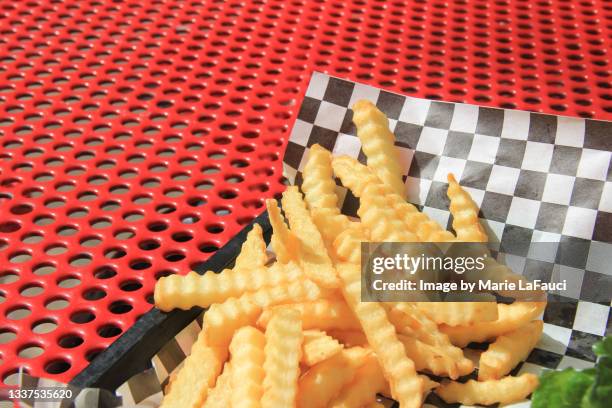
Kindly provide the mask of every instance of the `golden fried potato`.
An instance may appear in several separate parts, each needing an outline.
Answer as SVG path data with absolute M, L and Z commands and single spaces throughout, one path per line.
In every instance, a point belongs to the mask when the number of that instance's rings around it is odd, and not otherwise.
M 368 166 L 373 169 L 379 178 L 393 190 L 393 192 L 404 198 L 406 189 L 402 179 L 402 169 L 400 164 L 398 151 L 395 147 L 395 138 L 389 127 L 389 123 L 387 117 L 371 102 L 367 100 L 359 100 L 353 106 L 353 121 L 356 125 L 357 133 L 362 145 L 362 149 L 367 158 Z
M 312 220 L 320 231 L 326 247 L 332 260 L 337 263 L 345 261 L 350 262 L 359 262 L 361 255 L 361 242 L 365 242 L 369 241 L 369 232 L 365 226 L 360 222 L 355 222 L 351 221 L 345 216 L 341 214 L 335 214 L 328 209 L 315 208 L 311 210 Z
M 304 193 L 306 202 L 311 210 L 317 208 L 331 210 L 331 213 L 340 214 L 338 206 L 338 197 L 335 191 L 336 187 L 333 176 L 333 170 L 331 164 L 332 157 L 330 152 L 318 144 L 313 144 L 308 151 L 308 157 L 302 173 L 303 181 L 300 187 Z
M 333 298 L 331 299 L 320 299 L 312 301 L 288 304 L 270 307 L 263 312 L 257 323 L 259 327 L 266 327 L 270 318 L 279 310 L 287 309 L 291 309 L 299 311 L 302 324 L 304 330 L 313 329 L 317 329 L 326 331 L 332 329 L 351 330 L 360 328 L 359 322 L 344 300 L 340 298 Z
M 249 408 L 261 406 L 261 400 L 263 393 L 264 370 L 263 366 L 264 362 L 264 352 L 265 338 L 263 333 L 253 327 L 247 326 L 238 330 L 233 338 L 229 347 L 231 355 L 232 370 L 231 371 L 231 387 L 232 391 L 230 400 L 232 408 L 244 407 Z
M 273 234 L 271 240 L 271 244 L 278 262 L 287 264 L 292 261 L 296 261 L 299 262 L 298 253 L 299 255 L 299 242 L 296 236 L 289 229 L 286 225 L 276 201 L 269 199 L 266 203 L 269 219 L 273 229 Z
M 474 370 L 474 365 L 470 360 L 462 356 L 458 357 L 448 353 L 447 349 L 426 344 L 421 341 L 409 336 L 398 334 L 398 337 L 404 346 L 407 357 L 414 362 L 416 370 L 429 372 L 437 376 L 443 376 L 455 379 L 470 373 Z
M 187 310 L 195 306 L 205 308 L 214 303 L 221 303 L 232 297 L 237 297 L 249 292 L 253 292 L 265 287 L 275 286 L 302 278 L 304 273 L 298 268 L 288 268 L 280 264 L 276 264 L 269 267 L 258 267 L 254 269 L 228 269 L 218 273 L 208 272 L 202 275 L 195 272 L 191 272 L 184 276 L 174 275 L 160 278 L 155 287 L 154 297 L 156 306 L 161 310 L 168 311 L 176 308 Z
M 231 363 L 226 362 L 220 376 L 218 377 L 214 386 L 210 391 L 202 408 L 227 408 L 231 403 Z
M 451 242 L 456 240 L 455 236 L 441 227 L 438 223 L 430 219 L 428 215 L 418 211 L 415 206 L 405 201 L 403 197 L 395 193 L 386 185 L 367 167 L 358 162 L 356 159 L 346 156 L 333 157 L 332 164 L 334 171 L 341 181 L 343 185 L 351 190 L 354 195 L 361 198 L 367 188 L 372 189 L 376 189 L 379 195 L 385 199 L 386 203 L 381 200 L 385 208 L 394 209 L 398 218 L 405 224 L 405 228 L 411 233 L 419 237 L 419 241 L 426 242 Z
M 542 313 L 546 305 L 544 302 L 516 302 L 512 304 L 498 304 L 498 319 L 490 322 L 482 322 L 464 326 L 453 326 L 441 325 L 439 330 L 448 335 L 452 343 L 459 347 L 464 347 L 471 342 L 482 342 L 491 340 L 498 336 L 508 333 L 515 330 L 528 323 Z
M 206 399 L 211 388 L 213 387 L 227 357 L 227 347 L 217 347 L 208 345 L 203 331 L 194 343 L 189 354 L 184 361 L 183 365 L 174 377 L 162 402 L 160 407 L 165 408 L 181 408 L 185 407 L 194 408 L 200 408 Z
M 360 408 L 376 401 L 376 394 L 381 393 L 390 393 L 389 387 L 378 362 L 374 355 L 369 355 L 363 365 L 358 369 L 352 382 L 346 385 L 334 399 L 327 405 L 332 408 Z
M 407 358 L 403 345 L 398 339 L 393 326 L 389 321 L 384 309 L 377 302 L 361 302 L 360 266 L 351 264 L 338 264 L 338 271 L 343 282 L 343 293 L 347 302 L 359 320 L 369 343 L 376 355 L 387 379 L 390 383 L 393 396 L 404 408 L 421 406 L 424 385 L 422 379 L 417 376 L 413 361 Z
M 460 383 L 452 381 L 443 381 L 440 386 L 435 389 L 435 393 L 448 403 L 460 403 L 466 405 L 490 405 L 498 403 L 507 404 L 518 402 L 524 400 L 534 391 L 538 384 L 538 377 L 530 372 L 517 377 L 505 377 L 499 380 L 478 381 L 470 380 L 465 383 Z
M 403 221 L 398 215 L 394 209 L 388 206 L 387 200 L 380 190 L 380 185 L 368 185 L 363 191 L 360 201 L 358 212 L 361 221 L 368 229 L 373 240 L 381 242 L 418 242 L 418 237 L 407 229 L 404 225 Z
M 303 334 L 304 340 L 302 346 L 302 358 L 301 362 L 307 366 L 314 366 L 322 361 L 326 360 L 342 351 L 343 347 L 338 341 L 324 332 L 319 330 L 305 330 Z
M 266 251 L 266 245 L 263 238 L 261 226 L 258 224 L 254 224 L 252 229 L 247 235 L 247 239 L 243 244 L 240 252 L 236 259 L 234 269 L 254 269 L 264 267 L 268 260 L 268 255 Z
M 479 365 L 478 380 L 481 381 L 493 379 L 498 379 L 509 373 L 518 363 L 526 359 L 529 354 L 536 345 L 540 338 L 543 330 L 543 320 L 535 320 L 516 330 L 498 337 L 480 357 Z
M 424 313 L 437 324 L 445 324 L 451 326 L 467 325 L 482 322 L 498 320 L 498 310 L 496 302 L 448 302 L 419 302 L 415 303 L 417 309 Z
M 308 280 L 302 279 L 274 287 L 267 287 L 254 292 L 247 293 L 238 298 L 231 298 L 224 302 L 213 304 L 204 315 L 203 326 L 208 343 L 215 345 L 227 345 L 238 328 L 245 326 L 255 325 L 263 309 L 271 306 L 298 301 L 309 301 L 322 298 L 327 295 L 315 284 Z
M 365 349 L 356 347 L 344 350 L 333 357 L 322 362 L 310 368 L 299 380 L 297 408 L 326 408 L 331 400 L 338 394 L 345 384 L 349 383 L 355 376 L 357 370 L 365 361 L 368 353 Z
M 488 242 L 488 236 L 479 221 L 479 209 L 470 196 L 457 182 L 453 174 L 448 174 L 448 181 L 449 184 L 447 192 L 450 202 L 450 211 L 453 217 L 453 221 L 452 225 L 457 235 L 458 240 L 462 242 Z
M 283 194 L 282 203 L 284 211 L 288 219 L 291 230 L 299 240 L 299 261 L 306 275 L 315 282 L 325 288 L 335 288 L 339 287 L 339 281 L 331 260 L 327 252 L 321 235 L 319 231 L 312 220 L 300 193 L 298 188 L 289 186 Z
M 299 364 L 301 355 L 303 336 L 299 311 L 290 309 L 277 311 L 271 319 L 265 331 L 266 344 L 264 349 L 265 359 L 263 366 L 265 374 L 263 382 L 263 395 L 261 401 L 262 408 L 286 407 L 295 406 L 297 393 L 298 379 L 300 372 Z
M 386 311 L 391 321 L 394 325 L 398 333 L 410 335 L 430 345 L 447 347 L 452 345 L 447 335 L 441 332 L 436 324 L 427 316 L 418 310 L 415 303 L 411 302 L 384 302 L 382 304 Z

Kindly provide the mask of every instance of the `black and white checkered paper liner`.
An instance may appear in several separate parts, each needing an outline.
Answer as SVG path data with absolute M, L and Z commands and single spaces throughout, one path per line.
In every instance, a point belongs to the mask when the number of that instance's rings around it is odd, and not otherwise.
M 538 374 L 544 369 L 583 368 L 594 366 L 595 357 L 590 347 L 603 336 L 612 334 L 611 300 L 593 299 L 592 292 L 612 293 L 612 269 L 605 260 L 612 250 L 612 122 L 607 122 L 419 99 L 391 93 L 366 85 L 314 73 L 294 125 L 284 158 L 284 174 L 294 184 L 301 184 L 301 170 L 307 158 L 309 147 L 317 142 L 337 155 L 349 155 L 366 163 L 353 123 L 350 107 L 358 99 L 370 99 L 389 117 L 403 165 L 408 199 L 435 220 L 451 229 L 446 174 L 452 172 L 481 208 L 481 218 L 495 249 L 505 253 L 505 262 L 517 272 L 528 270 L 528 262 L 546 262 L 526 255 L 514 256 L 516 242 L 553 242 L 582 244 L 588 246 L 584 256 L 549 265 L 559 269 L 573 291 L 564 302 L 550 302 L 544 314 L 544 333 L 535 350 L 511 374 L 527 372 Z M 153 368 L 134 376 L 116 391 L 123 399 L 122 406 L 156 406 L 161 402 L 162 392 L 172 372 L 177 369 L 188 354 L 201 328 L 201 315 L 163 347 L 152 361 Z M 338 187 L 342 213 L 356 215 L 358 200 L 343 188 Z M 91 392 L 86 404 L 76 402 L 75 407 L 106 407 L 105 402 L 93 403 L 100 394 L 95 390 L 81 390 L 83 400 Z M 461 404 L 447 404 L 431 394 L 424 407 L 458 408 Z M 477 362 L 481 348 L 466 349 L 466 356 Z M 511 405 L 516 408 L 529 406 L 529 401 Z M 393 406 L 392 401 L 384 401 L 385 406 Z

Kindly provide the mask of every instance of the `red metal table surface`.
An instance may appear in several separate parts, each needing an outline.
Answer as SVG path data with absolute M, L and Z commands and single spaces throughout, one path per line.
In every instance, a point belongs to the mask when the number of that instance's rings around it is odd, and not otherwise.
M 312 70 L 316 70 L 419 97 L 612 120 L 612 98 L 608 49 L 612 35 L 612 5 L 603 1 L 520 0 L 394 1 L 190 1 L 168 0 L 139 1 L 1 0 L 0 5 L 0 380 L 10 384 L 18 367 L 24 367 L 30 374 L 68 381 L 150 307 L 155 278 L 168 273 L 184 273 L 224 243 L 263 208 L 263 199 L 283 191 L 281 162 L 284 145 Z

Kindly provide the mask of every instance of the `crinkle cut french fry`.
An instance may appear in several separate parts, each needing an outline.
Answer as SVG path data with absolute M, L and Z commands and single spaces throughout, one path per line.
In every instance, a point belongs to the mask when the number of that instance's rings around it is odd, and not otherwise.
M 261 226 L 258 224 L 254 224 L 252 229 L 248 233 L 246 241 L 242 245 L 240 253 L 236 259 L 234 269 L 253 269 L 265 266 L 268 260 L 268 256 L 266 250 L 266 245 L 263 238 Z
M 277 311 L 271 319 L 266 329 L 265 336 L 266 341 L 264 366 L 265 376 L 263 383 L 264 392 L 261 401 L 262 408 L 287 407 L 295 406 L 297 393 L 298 379 L 300 372 L 299 361 L 300 363 L 303 336 L 299 311 L 290 309 Z
M 358 214 L 363 224 L 368 228 L 372 239 L 382 242 L 415 242 L 419 239 L 405 227 L 403 222 L 394 209 L 388 206 L 386 197 L 382 193 L 379 185 L 368 185 L 363 191 L 358 210 Z
M 275 264 L 269 267 L 259 267 L 255 269 L 227 269 L 220 273 L 208 272 L 202 275 L 192 271 L 185 276 L 175 275 L 160 278 L 155 287 L 154 296 L 156 307 L 164 311 L 168 311 L 176 308 L 187 310 L 195 306 L 208 307 L 214 303 L 221 303 L 231 297 L 237 297 L 247 292 L 255 291 L 267 286 L 275 286 L 290 281 L 294 281 L 304 275 L 298 268 L 286 268 L 281 264 Z
M 276 256 L 277 261 L 281 263 L 288 263 L 297 259 L 299 251 L 299 242 L 296 236 L 289 229 L 286 225 L 276 201 L 272 199 L 267 199 L 266 203 L 269 219 L 273 229 L 273 234 L 271 238 L 271 245 Z
M 461 376 L 471 373 L 474 369 L 473 363 L 468 359 L 462 356 L 458 358 L 445 353 L 443 348 L 429 345 L 409 336 L 399 334 L 398 337 L 404 346 L 407 357 L 414 362 L 416 370 L 421 371 L 427 371 L 438 376 L 447 376 L 452 379 L 456 379 Z
M 335 397 L 329 405 L 332 408 L 360 408 L 376 401 L 376 393 L 389 393 L 388 384 L 383 374 L 379 364 L 374 356 L 370 355 L 362 366 L 357 371 L 353 380 L 342 389 L 339 395 Z
M 345 214 L 336 213 L 335 211 L 328 208 L 310 208 L 310 214 L 315 225 L 320 232 L 327 250 L 333 260 L 336 255 L 333 244 L 337 237 L 353 224 Z
M 170 387 L 161 404 L 160 408 L 198 408 L 202 406 L 215 382 L 227 357 L 227 348 L 223 347 L 212 347 L 207 344 L 203 331 L 194 343 L 189 354 L 184 361 L 183 365 L 173 379 Z
M 421 327 L 418 323 L 413 317 L 413 313 L 406 313 L 403 311 L 396 308 L 394 303 L 388 302 L 380 303 L 386 311 L 389 321 L 393 324 L 395 328 L 397 333 L 404 334 L 412 336 L 416 336 L 415 327 Z M 425 336 L 429 337 L 430 333 L 426 331 L 424 331 L 421 333 Z
M 498 337 L 480 357 L 478 377 L 479 381 L 494 379 L 498 379 L 509 373 L 518 363 L 526 359 L 539 340 L 543 330 L 543 320 L 537 320 L 529 323 L 521 328 Z
M 312 329 L 327 330 L 334 329 L 349 330 L 360 329 L 359 322 L 343 299 L 340 298 L 336 299 L 320 299 L 312 301 L 289 304 L 276 306 L 266 309 L 262 314 L 257 322 L 257 326 L 265 328 L 271 318 L 277 311 L 287 309 L 296 310 L 300 312 L 303 329 L 307 330 Z
M 231 298 L 224 302 L 213 304 L 204 315 L 203 328 L 208 343 L 223 347 L 227 347 L 236 331 L 242 327 L 253 325 L 256 321 L 262 311 L 262 307 L 255 303 L 251 296 L 244 295 L 239 298 Z
M 231 385 L 232 389 L 231 400 L 231 408 L 243 407 L 248 408 L 261 406 L 260 402 L 263 394 L 264 368 L 263 369 L 265 338 L 263 333 L 252 327 L 248 326 L 242 328 L 237 331 L 229 346 L 231 357 L 232 370 Z
M 379 180 L 369 168 L 363 165 L 353 158 L 346 156 L 333 157 L 332 164 L 334 171 L 341 181 L 343 185 L 351 190 L 356 197 L 361 197 L 367 186 L 375 186 L 381 195 L 385 197 L 388 206 L 393 208 L 410 232 L 417 235 L 422 242 L 450 242 L 456 239 L 454 235 L 444 229 L 436 222 L 432 220 L 424 213 L 418 211 L 416 207 L 411 204 L 406 202 L 404 198 L 396 194 Z
M 498 310 L 496 302 L 416 302 L 415 304 L 418 310 L 426 315 L 437 324 L 446 324 L 450 326 L 466 325 L 486 321 L 495 321 L 498 317 Z
M 386 378 L 390 383 L 393 396 L 403 408 L 418 407 L 422 404 L 423 382 L 416 373 L 414 364 L 406 355 L 403 344 L 398 339 L 394 327 L 389 321 L 385 311 L 380 304 L 373 302 L 361 302 L 361 293 L 360 266 L 353 264 L 339 264 L 338 271 L 343 282 L 342 290 L 347 302 L 359 320 L 370 345 L 377 356 Z
M 471 380 L 465 383 L 460 383 L 452 381 L 443 382 L 440 386 L 435 389 L 435 393 L 448 403 L 460 403 L 466 405 L 491 405 L 496 403 L 507 404 L 518 402 L 524 400 L 534 391 L 538 384 L 538 377 L 530 372 L 517 377 L 508 376 L 499 380 L 491 380 L 482 382 Z
M 366 187 L 370 185 L 380 185 L 380 190 L 385 196 L 393 193 L 392 189 L 383 183 L 370 168 L 360 163 L 355 159 L 351 157 L 343 155 L 344 156 L 336 156 L 332 158 L 332 168 L 337 177 L 341 180 L 342 184 L 352 192 L 356 198 L 361 198 Z
M 300 319 L 300 314 L 297 310 L 285 309 L 275 313 L 266 329 L 266 341 L 264 370 L 266 374 L 263 385 L 264 391 L 261 401 L 262 408 L 289 407 L 295 406 L 297 395 L 298 377 L 300 373 L 300 362 L 302 347 L 302 323 Z
M 299 261 L 307 276 L 315 282 L 320 285 L 327 288 L 337 288 L 339 285 L 339 280 L 327 251 L 320 233 L 312 220 L 300 193 L 298 188 L 294 186 L 289 186 L 283 194 L 282 201 L 283 209 L 287 217 L 291 229 L 298 239 L 300 244 L 300 256 Z
M 387 117 L 371 102 L 367 100 L 359 100 L 352 106 L 353 114 L 353 121 L 356 125 L 357 135 L 361 142 L 363 150 L 367 158 L 368 166 L 372 168 L 376 173 L 381 181 L 388 185 L 394 192 L 402 197 L 405 197 L 405 186 L 402 179 L 402 169 L 400 164 L 398 151 L 395 147 L 395 138 L 389 127 L 389 123 Z
M 411 302 L 384 302 L 383 306 L 391 318 L 391 322 L 396 326 L 396 330 L 400 333 L 413 336 L 422 341 L 428 344 L 438 346 L 451 346 L 448 336 L 440 331 L 435 323 L 425 315 L 417 310 L 415 304 Z
M 247 293 L 238 298 L 231 298 L 224 302 L 212 305 L 204 315 L 204 326 L 207 339 L 210 344 L 217 345 L 228 345 L 235 331 L 241 327 L 255 324 L 263 309 L 272 306 L 291 302 L 310 301 L 322 298 L 328 295 L 310 280 L 301 279 L 289 283 L 260 289 L 259 291 Z
M 524 276 L 517 274 L 508 267 L 491 256 L 486 256 L 483 262 L 484 264 L 484 269 L 479 271 L 478 278 L 483 281 L 490 280 L 494 282 L 502 282 L 506 281 L 515 284 L 515 287 L 519 287 L 521 281 L 524 283 L 528 281 Z M 546 292 L 539 290 L 530 291 L 520 290 L 501 290 L 496 292 L 500 294 L 500 295 L 522 300 L 546 300 Z
M 335 355 L 342 351 L 343 347 L 338 341 L 324 332 L 319 330 L 304 330 L 304 339 L 302 347 L 302 357 L 301 362 L 307 366 L 313 366 Z
M 222 372 L 217 379 L 215 386 L 211 389 L 205 402 L 202 408 L 227 408 L 231 403 L 230 399 L 231 395 L 231 363 L 226 362 Z
M 308 157 L 302 173 L 303 179 L 301 188 L 304 193 L 306 202 L 310 209 L 320 208 L 330 210 L 336 214 L 340 214 L 338 207 L 338 197 L 335 191 L 336 185 L 333 176 L 333 171 L 331 165 L 331 152 L 324 148 L 318 144 L 313 144 L 308 151 Z
M 418 370 L 427 368 L 431 373 L 447 375 L 453 378 L 467 374 L 475 370 L 472 362 L 464 356 L 463 352 L 460 348 L 453 346 L 447 336 L 439 331 L 437 325 L 417 309 L 415 303 L 398 302 L 383 304 L 390 320 L 396 328 L 398 336 L 406 348 L 406 355 L 413 360 Z M 434 363 L 424 360 L 420 354 L 415 353 L 416 348 L 435 359 Z
M 365 362 L 368 353 L 365 349 L 356 347 L 344 350 L 331 358 L 324 361 L 310 368 L 299 380 L 297 404 L 297 408 L 323 408 L 327 407 L 329 403 L 340 391 L 344 385 L 352 381 L 358 368 Z
M 510 304 L 498 304 L 498 319 L 490 322 L 483 322 L 465 326 L 453 326 L 441 325 L 440 330 L 449 336 L 451 342 L 459 347 L 464 347 L 471 342 L 484 342 L 517 329 L 534 319 L 543 312 L 546 305 L 546 302 L 517 302 Z
M 338 260 L 351 263 L 360 263 L 361 259 L 361 243 L 370 241 L 370 234 L 368 229 L 360 223 L 352 223 L 351 225 L 337 236 L 333 243 L 334 252 Z
M 359 222 L 351 222 L 346 215 L 336 213 L 326 208 L 315 208 L 310 210 L 313 221 L 320 232 L 326 247 L 333 261 L 360 262 L 361 252 L 361 242 L 369 241 L 369 231 Z
M 360 205 L 358 211 L 362 224 L 368 229 L 372 239 L 378 241 L 413 242 L 417 241 L 417 236 L 411 232 L 406 227 L 402 218 L 396 210 L 389 203 L 389 197 L 397 199 L 407 205 L 399 196 L 395 194 L 364 166 L 359 163 L 354 159 L 347 157 L 335 157 L 333 161 L 334 170 L 345 186 L 353 191 L 356 196 L 360 197 Z M 356 175 L 363 168 L 362 174 Z
M 447 194 L 450 201 L 449 209 L 453 217 L 453 228 L 457 235 L 458 240 L 462 242 L 488 242 L 488 237 L 484 229 L 480 223 L 478 215 L 479 209 L 472 199 L 468 192 L 463 189 L 456 180 L 453 174 L 448 174 L 447 178 L 449 185 L 447 190 Z

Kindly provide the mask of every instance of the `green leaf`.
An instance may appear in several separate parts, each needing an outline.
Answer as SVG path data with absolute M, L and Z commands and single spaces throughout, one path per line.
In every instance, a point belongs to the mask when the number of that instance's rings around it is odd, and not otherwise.
M 593 345 L 593 352 L 599 357 L 607 357 L 605 356 L 612 358 L 612 336 L 609 336 L 598 342 Z
M 594 371 L 577 371 L 571 367 L 561 371 L 549 371 L 543 374 L 540 379 L 540 385 L 533 394 L 532 399 L 532 408 L 547 408 L 551 407 L 560 408 L 575 408 L 581 406 L 581 402 L 585 394 L 594 382 Z
M 605 354 L 601 354 L 597 362 L 595 370 L 596 371 L 595 380 L 591 390 L 587 394 L 589 405 L 586 407 L 602 408 L 609 407 L 612 402 L 612 358 Z
M 578 371 L 571 367 L 561 371 L 548 371 L 542 374 L 539 387 L 534 392 L 532 398 L 532 408 L 607 408 L 612 406 L 612 337 L 607 337 L 593 345 L 593 351 L 598 357 L 595 367 Z

